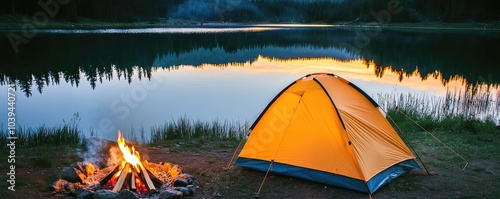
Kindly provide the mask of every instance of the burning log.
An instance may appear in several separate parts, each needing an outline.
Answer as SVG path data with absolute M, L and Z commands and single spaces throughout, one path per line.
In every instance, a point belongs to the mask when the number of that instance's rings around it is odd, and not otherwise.
M 126 162 L 122 169 L 120 169 L 121 165 L 116 166 L 107 176 L 100 181 L 100 183 L 102 186 L 106 185 L 109 181 L 113 179 L 113 177 L 118 178 L 115 183 L 112 190 L 117 192 L 121 190 L 124 186 L 128 189 L 135 190 L 139 189 L 137 183 L 143 183 L 146 189 L 151 193 L 156 193 L 156 187 L 160 187 L 163 183 L 163 182 L 142 165 L 137 165 L 137 169 L 132 165 Z M 135 178 L 139 176 L 139 181 Z M 120 175 L 116 176 L 118 172 Z
M 102 186 L 106 185 L 109 180 L 111 180 L 114 175 L 119 171 L 120 171 L 120 165 L 116 165 L 114 169 L 106 176 L 100 181 L 100 185 Z
M 154 185 L 159 187 L 160 186 L 163 184 L 164 184 L 164 182 L 158 178 L 153 174 L 152 173 L 149 169 L 146 168 L 145 170 L 146 170 L 149 175 L 150 175 L 151 179 L 152 180 Z
M 137 188 L 136 189 L 136 184 L 135 173 L 132 173 L 130 180 L 130 189 L 135 191 Z
M 127 176 L 129 173 L 130 168 L 130 164 L 126 163 L 123 169 L 122 169 L 118 179 L 113 189 L 113 191 L 118 192 L 122 189 L 123 186 Z
M 148 189 L 151 193 L 155 193 L 156 191 L 155 185 L 153 183 L 148 173 L 143 165 L 141 165 L 143 164 L 139 165 L 140 170 L 141 168 L 141 172 L 143 175 L 145 180 L 145 184 L 146 184 Z

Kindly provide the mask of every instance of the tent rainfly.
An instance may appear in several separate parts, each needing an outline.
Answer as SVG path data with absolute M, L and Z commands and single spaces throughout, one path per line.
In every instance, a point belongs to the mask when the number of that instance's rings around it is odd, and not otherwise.
M 251 127 L 249 136 L 236 161 L 236 166 L 296 177 L 312 181 L 359 191 L 371 194 L 387 183 L 412 169 L 420 169 L 415 157 L 386 119 L 376 102 L 359 88 L 350 82 L 333 74 L 317 73 L 307 75 L 293 82 L 277 95 L 262 112 Z

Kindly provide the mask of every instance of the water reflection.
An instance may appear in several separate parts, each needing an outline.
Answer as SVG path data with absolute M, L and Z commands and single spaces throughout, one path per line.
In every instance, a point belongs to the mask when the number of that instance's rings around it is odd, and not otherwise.
M 128 82 L 135 66 L 139 68 L 140 77 L 151 78 L 152 67 L 174 68 L 181 65 L 217 64 L 221 67 L 228 63 L 252 63 L 260 56 L 283 60 L 302 58 L 320 58 L 325 57 L 341 60 L 351 60 L 361 58 L 374 67 L 376 76 L 382 77 L 387 70 L 399 74 L 400 79 L 414 75 L 416 70 L 423 81 L 429 77 L 439 77 L 444 84 L 458 77 L 463 78 L 466 84 L 475 84 L 479 82 L 497 85 L 500 81 L 500 77 L 494 52 L 488 49 L 493 49 L 500 44 L 499 36 L 466 34 L 394 32 L 385 31 L 370 39 L 370 45 L 363 48 L 353 48 L 357 33 L 349 30 L 325 29 L 302 29 L 253 32 L 232 32 L 228 30 L 223 33 L 215 32 L 199 34 L 39 34 L 25 45 L 18 54 L 14 54 L 7 39 L 1 39 L 1 49 L 2 56 L 0 75 L 0 82 L 5 85 L 9 80 L 18 82 L 22 91 L 28 96 L 32 95 L 33 86 L 41 93 L 46 85 L 59 84 L 62 79 L 76 86 L 80 84 L 82 74 L 89 82 L 92 88 L 97 87 L 97 83 L 105 79 L 113 78 L 112 70 L 116 69 L 118 78 L 124 77 Z

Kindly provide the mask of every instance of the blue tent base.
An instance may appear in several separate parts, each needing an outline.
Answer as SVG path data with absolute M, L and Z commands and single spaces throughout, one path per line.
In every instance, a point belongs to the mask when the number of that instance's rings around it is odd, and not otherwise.
M 311 181 L 354 190 L 371 194 L 395 178 L 415 168 L 420 170 L 420 167 L 414 159 L 410 159 L 399 163 L 388 168 L 374 176 L 366 183 L 362 180 L 352 178 L 327 172 L 310 169 L 276 162 L 273 163 L 271 173 L 291 176 Z M 268 171 L 270 165 L 269 161 L 244 158 L 238 158 L 235 165 L 264 172 Z

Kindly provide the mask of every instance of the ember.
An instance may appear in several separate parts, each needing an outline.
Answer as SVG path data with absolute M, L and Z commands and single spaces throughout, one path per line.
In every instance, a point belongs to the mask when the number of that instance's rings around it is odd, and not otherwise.
M 85 195 L 94 194 L 132 194 L 140 198 L 168 198 L 194 194 L 196 187 L 196 181 L 193 176 L 183 172 L 179 166 L 168 163 L 163 163 L 157 164 L 142 160 L 139 153 L 134 146 L 128 146 L 125 139 L 122 134 L 118 132 L 117 144 L 122 154 L 118 164 L 107 168 L 100 169 L 90 163 L 82 162 L 73 164 L 69 167 L 64 168 L 61 179 L 51 184 L 50 188 L 57 194 L 69 194 L 75 197 L 81 194 Z

